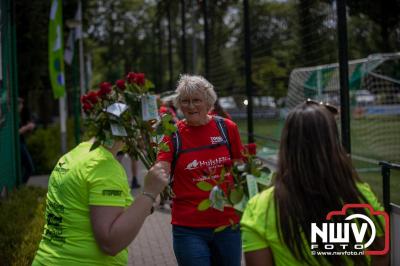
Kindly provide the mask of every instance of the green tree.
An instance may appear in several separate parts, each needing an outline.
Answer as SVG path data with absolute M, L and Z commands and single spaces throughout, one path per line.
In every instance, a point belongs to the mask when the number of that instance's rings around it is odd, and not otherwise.
M 349 8 L 349 15 L 357 15 L 364 14 L 373 21 L 380 27 L 380 41 L 379 46 L 382 52 L 388 52 L 396 50 L 396 48 L 393 41 L 391 41 L 391 34 L 394 39 L 395 29 L 399 29 L 400 11 L 400 2 L 397 0 L 366 1 L 361 0 L 354 0 L 350 1 L 346 1 Z

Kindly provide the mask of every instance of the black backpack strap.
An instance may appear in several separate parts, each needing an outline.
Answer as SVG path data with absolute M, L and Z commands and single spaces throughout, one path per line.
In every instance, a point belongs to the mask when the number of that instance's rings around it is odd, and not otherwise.
M 214 116 L 214 119 L 218 128 L 219 131 L 227 146 L 229 151 L 230 157 L 232 160 L 232 155 L 231 146 L 229 138 L 229 136 L 225 121 L 223 120 L 225 119 L 219 116 Z
M 169 184 L 171 188 L 174 180 L 174 173 L 176 165 L 178 159 L 180 154 L 183 152 L 191 152 L 197 150 L 208 148 L 213 148 L 218 146 L 222 144 L 216 144 L 195 148 L 189 149 L 182 151 L 182 142 L 179 130 L 178 130 L 172 134 L 172 142 L 174 151 L 173 152 L 173 159 L 171 163 L 171 167 L 170 174 Z M 223 118 L 219 116 L 214 116 L 214 120 L 220 133 L 220 134 L 224 141 L 224 144 L 226 144 L 229 151 L 230 157 L 232 160 L 232 154 L 228 131 L 225 123 L 224 118 Z
M 172 139 L 173 149 L 173 159 L 171 163 L 170 175 L 169 184 L 172 187 L 174 172 L 177 160 L 181 152 L 182 148 L 182 144 L 181 137 L 179 133 L 179 130 L 178 130 L 172 134 Z

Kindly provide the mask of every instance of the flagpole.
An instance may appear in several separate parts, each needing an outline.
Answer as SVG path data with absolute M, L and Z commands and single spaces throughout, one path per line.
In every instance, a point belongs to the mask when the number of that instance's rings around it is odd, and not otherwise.
M 59 99 L 59 112 L 60 132 L 61 150 L 64 154 L 67 150 L 67 128 L 66 124 L 67 118 L 67 107 L 66 103 L 67 99 L 65 87 L 64 62 L 63 41 L 62 8 L 62 0 L 53 0 L 51 6 L 49 21 L 48 41 L 49 69 L 49 75 L 54 97 Z
M 60 124 L 60 128 L 61 144 L 61 148 L 62 154 L 66 153 L 67 151 L 67 98 L 66 93 L 64 96 L 59 98 L 59 106 Z
M 85 94 L 86 87 L 85 86 L 85 80 L 84 61 L 83 41 L 82 30 L 82 9 L 81 0 L 79 0 L 78 3 L 79 12 L 77 13 L 79 14 L 78 17 L 79 23 L 80 21 L 78 28 L 79 34 L 78 32 L 79 38 L 79 59 L 80 77 L 80 92 L 81 96 Z

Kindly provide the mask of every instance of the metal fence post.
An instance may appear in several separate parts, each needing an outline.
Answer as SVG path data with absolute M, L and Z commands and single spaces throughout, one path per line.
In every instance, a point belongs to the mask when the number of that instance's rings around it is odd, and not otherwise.
M 170 0 L 167 5 L 167 11 L 168 29 L 168 56 L 169 74 L 169 86 L 168 90 L 172 90 L 173 88 L 173 75 L 172 48 L 172 42 L 171 23 L 171 13 Z
M 202 6 L 204 23 L 204 57 L 205 75 L 206 79 L 209 79 L 209 41 L 208 22 L 208 17 L 207 0 L 203 0 L 202 2 Z
M 337 20 L 338 34 L 339 66 L 340 88 L 340 100 L 341 122 L 342 139 L 342 143 L 346 150 L 350 154 L 351 152 L 351 147 L 350 124 L 350 116 L 349 93 L 348 70 L 348 60 L 347 33 L 346 10 L 346 0 L 337 0 Z
M 247 110 L 247 115 L 248 137 L 248 143 L 254 143 L 253 115 L 253 105 L 252 76 L 252 71 L 251 66 L 252 68 L 251 57 L 251 37 L 249 17 L 249 5 L 247 0 L 243 0 L 244 24 L 244 29 L 245 41 L 244 45 L 245 65 L 246 87 L 247 101 L 248 101 Z
M 185 0 L 181 0 L 181 21 L 182 39 L 182 48 L 181 46 L 182 52 L 182 60 L 183 72 L 186 73 L 187 73 L 187 69 L 186 50 L 186 24 L 185 11 L 186 13 L 185 4 Z

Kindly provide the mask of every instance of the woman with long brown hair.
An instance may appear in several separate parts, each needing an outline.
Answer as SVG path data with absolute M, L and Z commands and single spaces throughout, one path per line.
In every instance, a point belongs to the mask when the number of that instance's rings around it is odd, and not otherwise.
M 288 114 L 282 134 L 280 146 L 276 181 L 274 186 L 251 199 L 242 218 L 241 224 L 243 245 L 247 265 L 253 266 L 258 265 L 365 265 L 371 264 L 371 259 L 363 255 L 346 256 L 353 251 L 361 254 L 360 250 L 350 249 L 356 242 L 353 236 L 348 237 L 350 242 L 347 246 L 336 244 L 332 250 L 323 250 L 324 245 L 317 236 L 317 243 L 311 240 L 312 222 L 319 226 L 326 222 L 327 214 L 333 211 L 341 211 L 344 204 L 357 203 L 366 203 L 372 206 L 374 210 L 383 210 L 368 184 L 362 182 L 355 170 L 348 155 L 340 143 L 337 126 L 334 115 L 335 109 L 330 106 L 325 106 L 312 101 L 308 101 L 296 107 Z M 368 249 L 383 250 L 384 220 L 371 215 L 363 209 L 351 209 L 352 213 L 359 213 L 371 218 L 376 229 L 375 241 Z M 387 265 L 389 256 L 373 256 L 372 265 Z M 344 222 L 344 216 L 333 216 L 331 221 L 338 222 Z M 368 229 L 366 235 L 371 236 L 372 232 Z M 360 225 L 362 220 L 357 219 L 356 223 Z M 326 253 L 317 253 L 317 251 L 329 251 Z

